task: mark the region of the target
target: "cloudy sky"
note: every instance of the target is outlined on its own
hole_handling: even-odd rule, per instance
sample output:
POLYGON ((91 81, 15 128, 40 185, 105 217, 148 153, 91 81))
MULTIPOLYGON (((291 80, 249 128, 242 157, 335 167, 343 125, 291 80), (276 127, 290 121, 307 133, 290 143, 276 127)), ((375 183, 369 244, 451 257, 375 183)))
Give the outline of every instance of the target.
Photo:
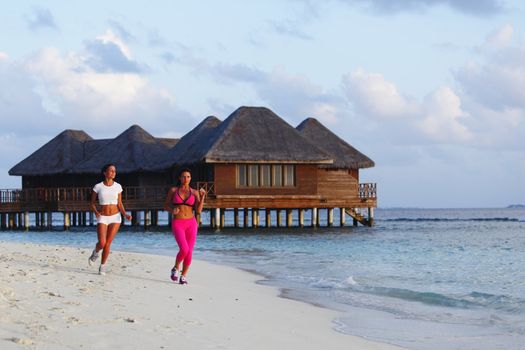
POLYGON ((114 137, 135 123, 157 137, 180 137, 209 114, 224 119, 240 105, 267 106, 295 127, 306 117, 314 117, 377 162, 375 168, 361 170, 361 182, 378 182, 379 207, 499 207, 525 201, 525 4, 517 0, 366 0, 166 1, 29 1, 5 2, 0 13, 0 188, 20 188, 20 178, 7 175, 9 169, 65 129, 82 129, 94 138, 114 137))

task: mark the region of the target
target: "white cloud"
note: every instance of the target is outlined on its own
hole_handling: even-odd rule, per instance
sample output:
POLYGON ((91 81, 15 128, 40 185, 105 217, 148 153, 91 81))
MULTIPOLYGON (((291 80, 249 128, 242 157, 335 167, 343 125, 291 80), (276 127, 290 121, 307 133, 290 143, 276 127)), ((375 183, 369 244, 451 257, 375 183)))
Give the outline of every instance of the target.
POLYGON ((358 113, 363 113, 374 118, 386 120, 391 119, 402 119, 414 116, 419 109, 416 103, 407 97, 403 96, 394 84, 385 80, 381 74, 367 72, 362 69, 358 69, 353 72, 343 77, 343 85, 344 91, 347 97, 351 102, 358 113))
MULTIPOLYGON (((153 86, 147 78, 137 73, 123 72, 101 72, 92 68, 85 60, 85 51, 63 54, 54 48, 46 48, 39 51, 31 57, 22 62, 11 62, 7 60, 0 60, 0 101, 0 111, 2 115, 5 131, 22 132, 25 128, 40 133, 52 130, 57 133, 66 128, 85 129, 90 133, 101 131, 113 134, 122 131, 133 124, 139 124, 152 133, 156 131, 165 132, 165 125, 178 125, 174 122, 177 118, 190 117, 189 113, 185 112, 179 108, 172 93, 166 89, 153 86)), ((133 58, 129 48, 109 30, 100 38, 101 42, 114 42, 126 57, 133 58)))
POLYGON ((438 142, 452 142, 454 141, 463 142, 471 140, 473 135, 461 120, 468 116, 461 108, 461 99, 449 87, 443 87, 426 97, 423 105, 424 111, 424 119, 416 121, 416 125, 429 137, 438 142))

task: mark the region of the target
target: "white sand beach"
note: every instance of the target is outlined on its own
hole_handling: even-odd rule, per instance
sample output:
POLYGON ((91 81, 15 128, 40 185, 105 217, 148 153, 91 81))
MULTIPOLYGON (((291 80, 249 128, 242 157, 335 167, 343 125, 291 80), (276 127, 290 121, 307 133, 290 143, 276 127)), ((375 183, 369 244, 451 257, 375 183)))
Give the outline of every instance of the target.
POLYGON ((189 277, 189 285, 182 286, 169 281, 169 272, 173 261, 171 257, 119 252, 113 252, 108 262, 109 273, 103 277, 97 274, 98 266, 88 267, 87 260, 90 250, 58 246, 0 242, 0 349, 112 349, 116 348, 131 349, 347 349, 400 349, 394 346, 374 342, 334 331, 332 320, 337 317, 337 312, 317 307, 309 304, 278 297, 279 291, 275 288, 254 283, 261 277, 241 270, 194 260, 189 277))

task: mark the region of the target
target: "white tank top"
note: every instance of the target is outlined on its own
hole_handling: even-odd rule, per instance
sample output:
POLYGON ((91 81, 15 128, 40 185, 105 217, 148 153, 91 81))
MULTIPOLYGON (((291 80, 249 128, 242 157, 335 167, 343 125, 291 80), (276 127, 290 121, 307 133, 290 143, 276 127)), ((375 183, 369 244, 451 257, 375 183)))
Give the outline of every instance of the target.
POLYGON ((108 205, 112 204, 117 205, 118 203, 118 194, 123 191, 122 187, 119 183, 115 182, 110 186, 106 186, 102 181, 93 187, 93 191, 97 193, 99 205, 108 205))

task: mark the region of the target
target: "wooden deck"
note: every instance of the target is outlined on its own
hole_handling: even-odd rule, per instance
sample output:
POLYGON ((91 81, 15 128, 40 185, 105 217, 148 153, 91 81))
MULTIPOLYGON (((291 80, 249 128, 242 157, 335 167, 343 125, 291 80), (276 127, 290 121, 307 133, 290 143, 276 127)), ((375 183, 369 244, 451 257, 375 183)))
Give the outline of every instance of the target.
MULTIPOLYGON (((267 214, 270 210, 285 211, 290 215, 291 210, 303 211, 309 209, 315 210, 317 216, 318 209, 327 209, 329 213, 335 208, 340 208, 354 219, 354 225, 358 221, 364 225, 371 226, 373 222, 373 209, 377 206, 376 185, 368 183, 358 185, 358 192, 353 196, 341 197, 339 191, 337 196, 329 197, 325 195, 293 195, 289 194, 277 195, 226 195, 216 194, 213 182, 201 182, 192 185, 196 188, 204 188, 208 194, 204 208, 209 214, 214 226, 223 227, 223 221, 224 211, 233 209, 236 213, 240 209, 244 209, 244 215, 249 210, 254 215, 251 222, 257 222, 259 210, 265 210, 267 214), (369 219, 365 219, 356 214, 361 209, 368 209, 369 219)), ((87 225, 86 215, 90 215, 91 186, 80 188, 47 188, 25 189, 8 189, 0 190, 0 224, 1 228, 18 227, 28 227, 29 213, 34 213, 34 221, 40 226, 53 226, 51 213, 63 213, 65 225, 69 227, 71 219, 71 225, 75 226, 78 220, 79 225, 87 225)), ((127 211, 144 213, 143 217, 151 217, 155 223, 159 212, 163 211, 164 202, 169 187, 125 187, 123 193, 123 203, 127 211)), ((92 213, 88 221, 93 222, 92 213)), ((343 217, 340 222, 345 222, 343 217)))
MULTIPOLYGON (((196 183, 195 188, 205 188, 208 194, 205 204, 205 209, 224 208, 269 208, 273 209, 300 208, 333 208, 337 207, 352 208, 362 208, 377 207, 376 184, 359 184, 359 196, 346 198, 338 197, 331 198, 319 195, 215 195, 213 183, 196 183)), ((49 211, 56 212, 89 211, 92 187, 82 188, 48 188, 26 189, 8 189, 0 190, 0 212, 45 212, 49 211)), ((169 187, 124 187, 123 202, 127 210, 163 210, 164 200, 169 187)))

